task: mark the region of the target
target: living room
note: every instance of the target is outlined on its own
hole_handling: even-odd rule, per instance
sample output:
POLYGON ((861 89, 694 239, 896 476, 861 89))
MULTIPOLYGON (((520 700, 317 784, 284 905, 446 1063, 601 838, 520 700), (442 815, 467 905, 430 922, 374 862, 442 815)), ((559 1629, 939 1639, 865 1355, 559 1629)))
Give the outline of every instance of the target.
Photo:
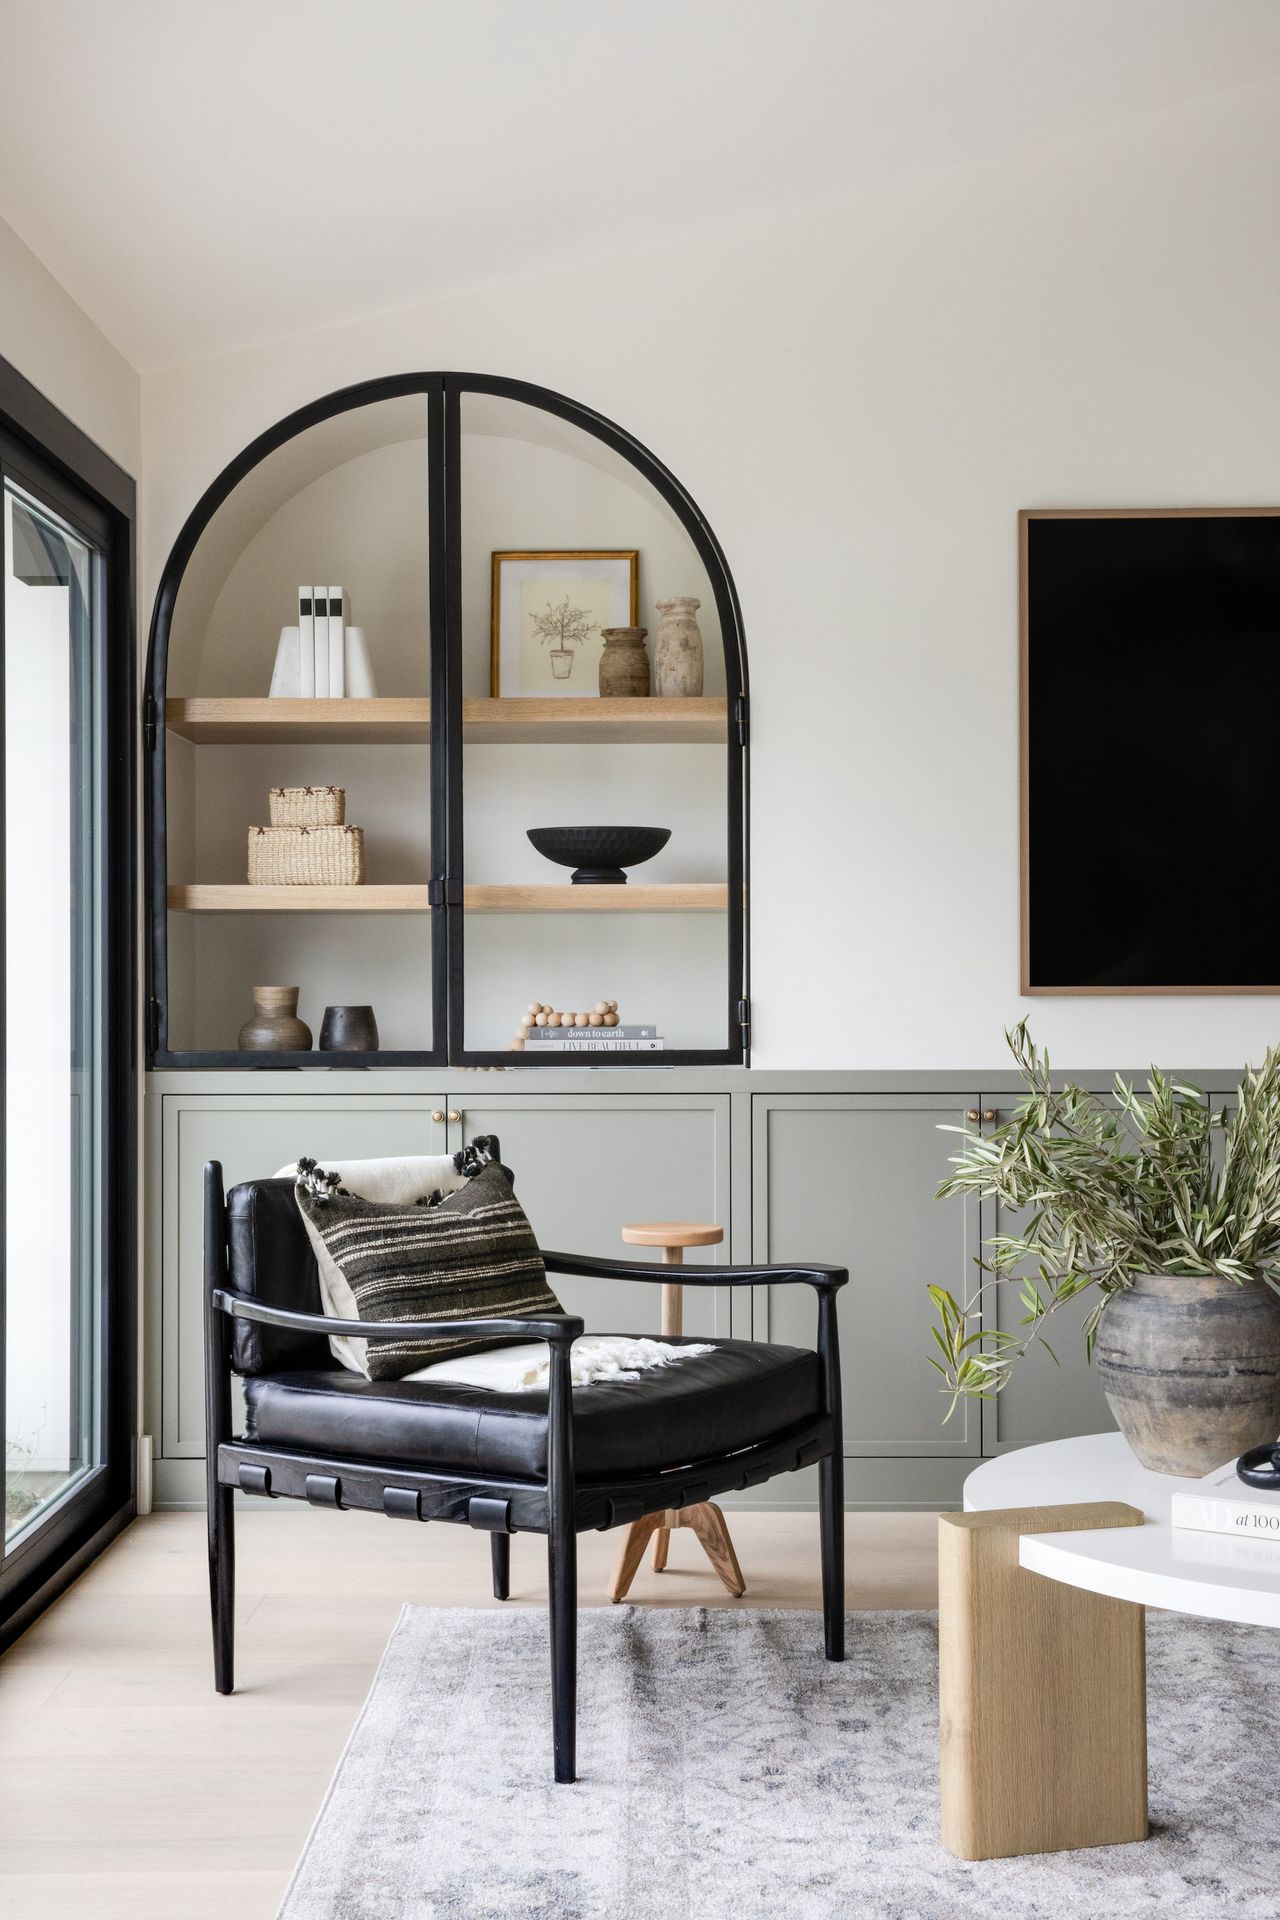
POLYGON ((316 1920, 764 1916, 1270 1913, 1278 1861, 1252 1810, 1254 1756, 1277 1737, 1264 1635, 1280 1618, 1280 1108, 1269 778, 1279 667, 1280 14, 1270 0, 659 0, 640 9, 576 0, 217 0, 0 0, 0 476, 4 497, 3 1366, 7 1513, 0 1590, 0 1914, 316 1920))

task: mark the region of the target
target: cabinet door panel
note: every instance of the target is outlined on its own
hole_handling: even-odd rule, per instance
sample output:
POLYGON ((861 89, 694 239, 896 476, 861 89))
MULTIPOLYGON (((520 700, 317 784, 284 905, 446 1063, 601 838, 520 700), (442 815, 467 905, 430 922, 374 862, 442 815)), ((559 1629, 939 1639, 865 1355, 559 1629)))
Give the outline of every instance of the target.
POLYGON ((162 1334, 161 1453, 166 1457, 203 1456, 202 1235, 202 1170, 209 1159, 221 1160, 227 1187, 254 1177, 267 1177, 302 1154, 320 1161, 404 1154, 432 1154, 446 1151, 446 1129, 431 1120, 431 1112, 444 1104, 429 1097, 370 1096, 166 1096, 163 1121, 162 1334))
MULTIPOLYGON (((754 1258, 769 1261, 822 1261, 848 1266, 851 1282, 839 1297, 846 1455, 911 1457, 977 1456, 980 1450, 979 1405, 963 1402, 945 1425, 946 1404, 938 1374, 930 1367, 932 1308, 926 1289, 932 1281, 959 1293, 972 1282, 977 1240, 977 1205, 963 1200, 934 1201, 954 1146, 940 1125, 959 1122, 970 1103, 923 1096, 759 1096, 753 1100, 754 1258)), ((813 1291, 799 1286, 769 1289, 767 1333, 773 1341, 812 1346, 816 1319, 813 1291)))
MULTIPOLYGON (((511 1095, 468 1099, 453 1145, 481 1134, 495 1134, 541 1245, 564 1251, 657 1261, 652 1250, 628 1247, 620 1239, 621 1226, 629 1222, 670 1219, 723 1223, 727 1239, 718 1247, 688 1250, 689 1264, 729 1260, 729 1158, 730 1102, 728 1096, 666 1095, 511 1095)), ((657 1274, 653 1288, 628 1282, 551 1277, 565 1310, 583 1315, 589 1331, 656 1334, 661 1324, 657 1274)), ((684 1326, 687 1334, 729 1334, 727 1290, 686 1289, 684 1326)))

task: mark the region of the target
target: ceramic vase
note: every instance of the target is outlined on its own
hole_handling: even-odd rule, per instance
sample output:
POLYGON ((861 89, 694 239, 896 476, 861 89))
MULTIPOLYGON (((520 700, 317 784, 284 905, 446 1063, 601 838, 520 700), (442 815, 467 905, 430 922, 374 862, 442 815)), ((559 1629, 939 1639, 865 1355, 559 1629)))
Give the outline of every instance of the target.
POLYGON ((379 1044, 378 1028, 372 1005, 332 1005, 325 1008, 318 1044, 322 1051, 376 1051, 379 1044))
POLYGON ((621 627, 601 630, 605 645, 599 662, 599 692, 602 697, 644 697, 650 694, 650 663, 644 643, 648 630, 642 627, 621 627))
POLYGON ((253 991, 253 1015, 240 1030, 238 1043, 241 1050, 264 1051, 303 1051, 312 1049, 312 1036, 309 1027, 296 1016, 300 989, 296 986, 254 986, 253 991))
POLYGON ((1227 1463, 1251 1447, 1274 1441, 1280 1430, 1280 1298, 1261 1280, 1195 1279, 1143 1273, 1110 1299, 1099 1323, 1093 1358, 1112 1414, 1141 1465, 1161 1473, 1197 1477, 1227 1463))
POLYGON ((696 616, 700 600, 681 596, 657 602, 661 618, 655 641, 655 692, 658 697, 696 697, 702 695, 704 680, 703 644, 696 616))

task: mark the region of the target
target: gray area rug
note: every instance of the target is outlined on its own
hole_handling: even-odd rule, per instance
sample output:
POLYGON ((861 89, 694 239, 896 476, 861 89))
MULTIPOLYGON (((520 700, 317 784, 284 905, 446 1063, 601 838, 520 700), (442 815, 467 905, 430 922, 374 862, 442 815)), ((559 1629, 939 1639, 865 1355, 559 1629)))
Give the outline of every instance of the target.
POLYGON ((936 1616, 921 1611, 851 1614, 847 1663, 825 1663, 818 1615, 798 1611, 594 1609, 580 1613, 579 1784, 557 1788, 550 1780, 549 1680, 545 1620, 540 1611, 405 1609, 282 1907, 281 1920, 728 1920, 1023 1920, 1197 1919, 1272 1920, 1280 1909, 1280 1849, 1270 1788, 1278 1754, 1275 1636, 1265 1631, 1153 1614, 1149 1620, 1151 1839, 1143 1844, 964 1865, 937 1840, 936 1616))

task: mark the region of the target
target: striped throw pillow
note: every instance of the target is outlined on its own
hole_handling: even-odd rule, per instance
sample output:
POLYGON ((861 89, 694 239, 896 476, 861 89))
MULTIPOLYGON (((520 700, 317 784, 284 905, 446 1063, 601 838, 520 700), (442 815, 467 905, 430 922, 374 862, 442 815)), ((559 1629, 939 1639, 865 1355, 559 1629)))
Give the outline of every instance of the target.
MULTIPOLYGON (((296 1190, 298 1203, 353 1292, 361 1319, 369 1321, 427 1321, 460 1318, 524 1317, 564 1311, 549 1285, 534 1233, 513 1192, 509 1174, 497 1161, 488 1163, 458 1191, 428 1195, 409 1207, 368 1201, 343 1191, 310 1163, 296 1190)), ((510 1336, 405 1340, 392 1335, 368 1341, 367 1362, 370 1379, 395 1379, 435 1361, 510 1343, 510 1336)))

